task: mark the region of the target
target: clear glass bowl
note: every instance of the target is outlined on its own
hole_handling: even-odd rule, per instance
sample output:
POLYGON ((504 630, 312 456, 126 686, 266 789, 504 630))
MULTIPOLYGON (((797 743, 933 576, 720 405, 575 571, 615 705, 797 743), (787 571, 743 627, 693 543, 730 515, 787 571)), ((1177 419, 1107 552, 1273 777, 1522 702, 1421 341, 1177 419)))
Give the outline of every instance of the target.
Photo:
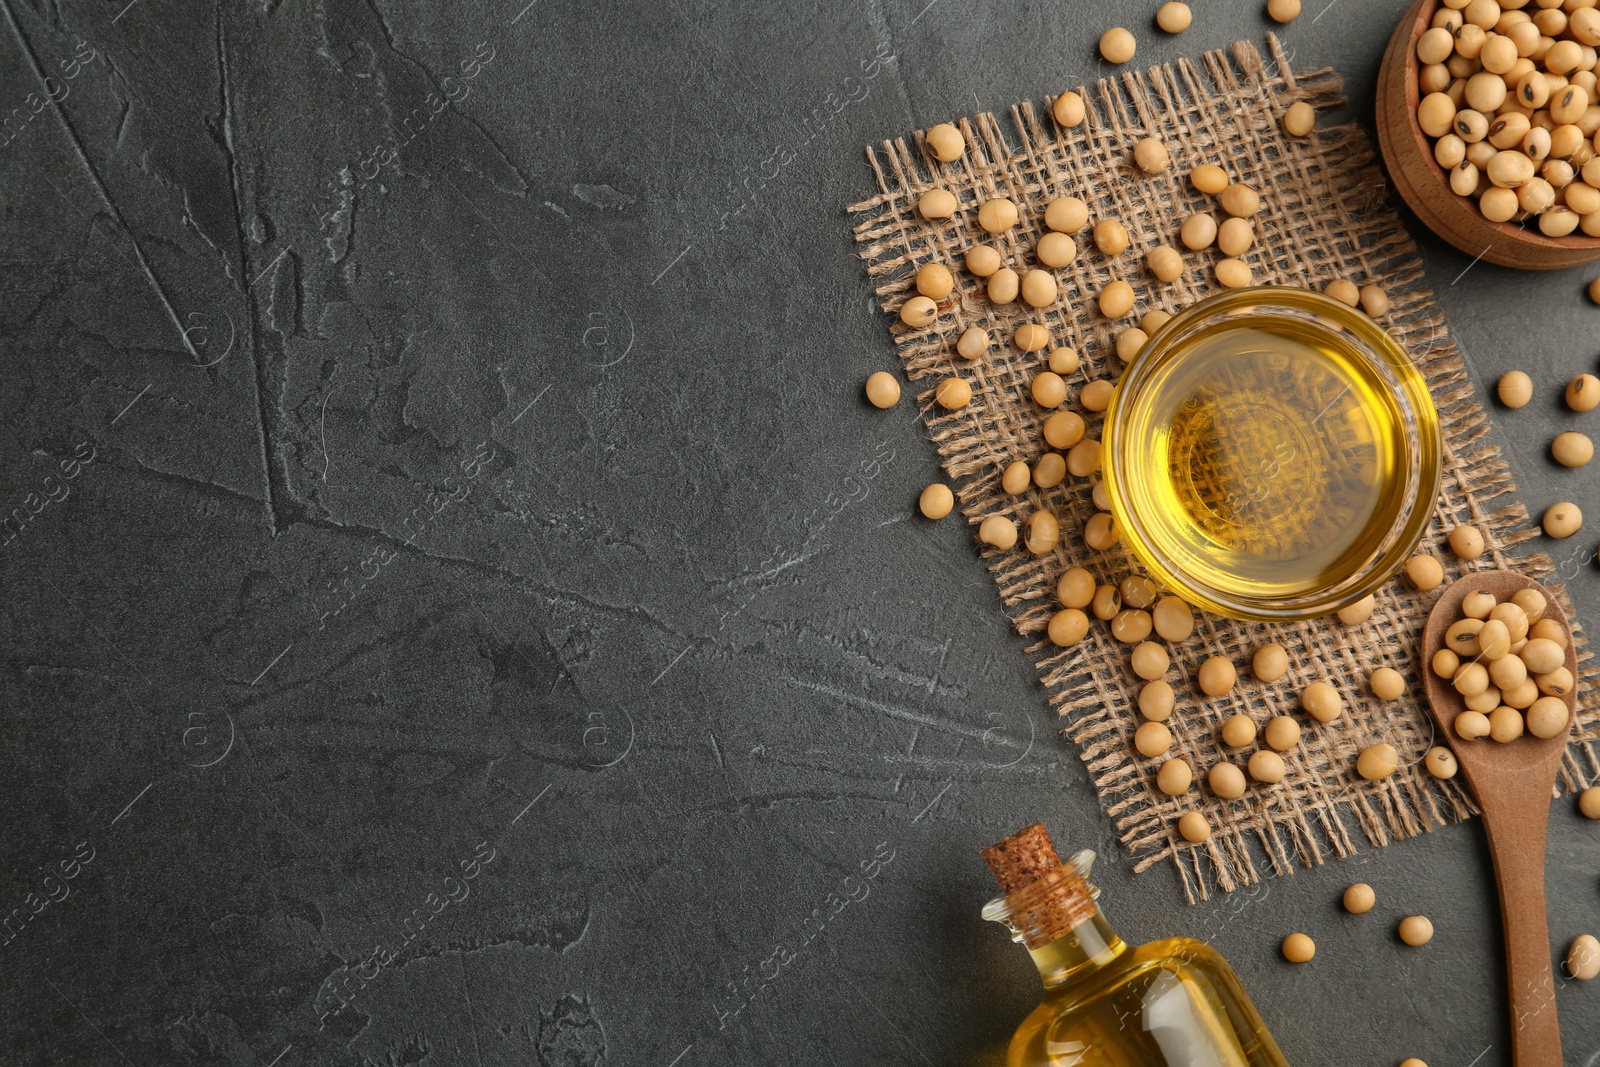
POLYGON ((1125 369, 1104 419, 1103 466, 1112 512, 1122 539, 1152 578, 1195 607, 1246 621, 1285 621, 1328 615, 1370 594, 1405 564, 1431 520, 1441 475, 1441 443, 1437 412, 1422 374, 1392 337, 1363 313, 1319 293, 1289 287, 1253 287, 1216 294, 1189 307, 1163 325, 1125 369))

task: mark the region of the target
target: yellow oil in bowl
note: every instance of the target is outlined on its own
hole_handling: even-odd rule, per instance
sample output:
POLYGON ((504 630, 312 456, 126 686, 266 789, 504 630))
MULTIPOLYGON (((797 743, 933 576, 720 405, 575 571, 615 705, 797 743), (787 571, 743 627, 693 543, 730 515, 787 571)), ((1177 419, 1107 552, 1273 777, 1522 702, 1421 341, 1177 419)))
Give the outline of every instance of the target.
POLYGON ((1265 287, 1222 294, 1195 305, 1167 323, 1128 366, 1105 419, 1105 468, 1114 516, 1128 546, 1158 581, 1201 608, 1246 619, 1301 618, 1327 614, 1367 594, 1402 565, 1425 529, 1437 490, 1440 452, 1437 415, 1421 375, 1392 338, 1362 314, 1318 293, 1265 287))

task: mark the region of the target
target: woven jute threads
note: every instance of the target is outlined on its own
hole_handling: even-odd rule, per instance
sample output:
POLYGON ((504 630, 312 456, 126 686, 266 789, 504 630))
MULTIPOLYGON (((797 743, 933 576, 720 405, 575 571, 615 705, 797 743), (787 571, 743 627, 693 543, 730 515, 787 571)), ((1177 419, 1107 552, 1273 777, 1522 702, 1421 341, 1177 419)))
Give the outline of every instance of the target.
MULTIPOLYGON (((1369 141, 1353 126, 1322 128, 1301 139, 1282 132, 1282 112, 1301 99, 1322 111, 1341 103, 1339 79, 1328 70, 1295 73, 1273 37, 1267 63, 1250 43, 1077 89, 1088 107, 1084 124, 1064 130, 1028 103, 959 122, 969 150, 955 163, 940 163, 915 140, 898 139, 867 150, 880 192, 849 208, 860 247, 929 430, 968 522, 1049 508, 1062 521, 1062 542, 1042 557, 1017 549, 983 555, 1018 632, 1042 639, 1062 571, 1082 565, 1105 584, 1136 570, 1124 550, 1090 551, 1080 533, 1095 510, 1087 478, 1010 497, 1000 487, 1000 473, 1010 461, 1039 458, 1044 412, 1031 401, 1028 387, 1042 360, 1007 343, 1020 324, 1035 323, 1082 355, 1083 369, 1069 384, 1120 374, 1113 341, 1120 327, 1095 311, 1095 297, 1114 278, 1133 284, 1140 310, 1176 310, 1218 289, 1211 270, 1218 253, 1187 253, 1184 275, 1160 284, 1142 266, 1154 244, 1178 245, 1176 227, 1191 213, 1218 209, 1185 180, 1192 166, 1213 161, 1262 194, 1254 247, 1246 255, 1258 282, 1316 288, 1340 278, 1383 285, 1392 303, 1381 322, 1411 354, 1430 385, 1441 418, 1445 471, 1435 518, 1421 545, 1456 571, 1506 566, 1551 584, 1556 564, 1525 545, 1540 533, 1520 502, 1464 364, 1424 281, 1418 252, 1391 207, 1369 141), (1047 201, 1066 194, 1084 199, 1095 219, 1115 218, 1130 232, 1131 248, 1117 257, 1101 256, 1081 233, 1078 259, 1056 274, 1060 298, 1048 308, 993 304, 961 263, 965 249, 978 242, 996 245, 1008 265, 1031 267, 1047 201), (957 285, 931 325, 913 330, 894 315, 914 293, 913 273, 928 261, 950 266, 957 285), (1131 146, 1148 135, 1159 136, 1173 152, 1173 167, 1153 177, 1132 170, 1131 146), (1003 195, 1019 207, 1020 223, 1005 235, 987 234, 975 224, 978 204, 1003 195), (1490 547, 1478 562, 1463 565, 1450 554, 1444 536, 1463 522, 1478 526, 1490 547), (954 372, 971 382, 975 399, 957 413, 933 408, 932 385, 954 372), (948 220, 926 221, 914 210, 918 196, 936 186, 952 191, 959 208, 948 220), (954 339, 974 325, 997 341, 979 362, 957 359, 954 339)), ((1041 639, 1027 650, 1138 870, 1168 858, 1177 864, 1190 900, 1359 850, 1361 838, 1376 846, 1467 817, 1476 809, 1460 783, 1431 780, 1420 759, 1436 740, 1422 698, 1415 641, 1434 597, 1391 583, 1380 591, 1372 619, 1350 628, 1334 620, 1258 626, 1201 615, 1194 636, 1174 649, 1167 679, 1179 692, 1170 757, 1187 759, 1200 782, 1212 764, 1243 759, 1220 744, 1217 728, 1232 714, 1295 714, 1298 691, 1314 680, 1332 682, 1348 708, 1336 724, 1314 727, 1286 758, 1289 774, 1277 787, 1254 786, 1240 801, 1223 801, 1199 783, 1177 799, 1154 788, 1155 766, 1132 751, 1138 682, 1126 668, 1127 651, 1096 624, 1082 642, 1064 651, 1041 639), (1201 699, 1193 679, 1202 660, 1223 654, 1241 670, 1240 684, 1223 699, 1201 699), (1361 781, 1352 768, 1358 751, 1384 740, 1402 755, 1401 771, 1380 783, 1361 781), (1250 654, 1268 640, 1288 650, 1290 673, 1271 687, 1248 678, 1250 654), (1380 665, 1398 669, 1410 685, 1402 700, 1381 703, 1369 694, 1364 680, 1380 665), (1189 809, 1202 812, 1215 830, 1207 842, 1191 845, 1176 833, 1176 820, 1189 809)), ((1600 777, 1595 669, 1576 625, 1581 684, 1575 733, 1560 777, 1567 791, 1600 777)))

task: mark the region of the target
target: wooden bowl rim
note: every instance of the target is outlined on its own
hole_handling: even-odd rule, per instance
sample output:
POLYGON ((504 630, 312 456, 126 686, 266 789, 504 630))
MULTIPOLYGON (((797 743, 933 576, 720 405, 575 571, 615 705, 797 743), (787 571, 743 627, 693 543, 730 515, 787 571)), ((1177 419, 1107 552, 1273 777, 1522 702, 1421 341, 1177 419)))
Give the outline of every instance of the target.
POLYGON ((1481 211, 1467 198, 1455 193, 1449 182, 1448 176, 1435 158, 1431 140, 1420 128, 1417 118, 1420 95, 1416 42, 1431 25, 1432 17, 1439 7, 1440 0, 1417 0, 1416 14, 1402 48, 1403 87, 1407 125, 1416 146, 1429 171, 1459 207, 1474 214, 1476 218, 1510 241, 1537 248, 1590 252, 1600 250, 1600 237, 1585 235, 1573 235, 1557 238, 1507 222, 1496 222, 1483 216, 1481 211))

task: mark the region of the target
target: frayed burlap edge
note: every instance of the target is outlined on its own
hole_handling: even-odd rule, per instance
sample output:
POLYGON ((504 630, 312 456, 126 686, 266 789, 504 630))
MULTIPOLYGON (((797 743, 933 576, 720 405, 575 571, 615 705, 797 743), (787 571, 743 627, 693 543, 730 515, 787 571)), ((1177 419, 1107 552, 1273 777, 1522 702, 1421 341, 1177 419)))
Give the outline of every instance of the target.
MULTIPOLYGON (((1434 521, 1421 546, 1446 562, 1448 581, 1462 568, 1508 566, 1549 583, 1577 626, 1551 557, 1517 550, 1540 534, 1520 502, 1462 359, 1424 282, 1419 254, 1392 208, 1369 141, 1354 125, 1319 129, 1305 139, 1284 134, 1280 116, 1297 99, 1323 109, 1341 104, 1339 78, 1327 69, 1294 74, 1275 37, 1269 36, 1270 65, 1249 42, 1141 73, 1127 73, 1078 91, 1088 106, 1087 122, 1066 130, 1025 102, 1011 109, 1007 129, 989 112, 959 122, 969 152, 951 165, 936 162, 918 136, 867 149, 880 194, 850 207, 857 239, 930 432, 970 525, 993 513, 1021 519, 1046 507, 1062 520, 1062 544, 1039 558, 1022 549, 982 552, 1018 632, 1040 639, 1054 610, 1054 582, 1068 566, 1086 566, 1102 582, 1115 582, 1131 570, 1123 547, 1096 553, 1081 540, 1082 525, 1094 512, 1087 478, 1011 498, 999 489, 999 472, 1013 459, 1037 460, 1044 416, 1027 389, 1042 360, 1009 344, 1017 324, 1036 321, 1083 354, 1083 371, 1068 384, 1118 375, 1114 335, 1133 320, 1112 324, 1095 310, 1094 297, 1116 276, 1135 284, 1139 313, 1157 306, 1172 311, 1214 291, 1215 250, 1185 254, 1185 274, 1173 284, 1158 283, 1143 267, 1143 254, 1157 242, 1178 246, 1177 227, 1190 212, 1221 210, 1185 180, 1192 166, 1214 161, 1262 194, 1256 245, 1244 257, 1260 282, 1321 288, 1335 278, 1378 282, 1392 298, 1383 323, 1410 351, 1432 388, 1444 437, 1444 480, 1434 521), (1046 201, 1070 193, 1090 203, 1092 219, 1115 217, 1128 228, 1133 245, 1118 257, 1102 256, 1083 230, 1077 260, 1056 274, 1061 295, 1052 307, 995 306, 960 262, 966 247, 981 241, 997 245, 1009 266, 1031 267, 1046 201), (913 274, 927 261, 947 264, 957 283, 932 326, 914 330, 898 323, 897 310, 914 292, 913 274), (1007 236, 986 235, 976 225, 976 206, 995 195, 1017 202, 1022 220, 1007 236), (1159 135, 1173 152, 1173 167, 1153 177, 1131 169, 1131 145, 1142 135, 1159 135), (1482 529, 1490 548, 1476 564, 1462 564, 1448 551, 1443 535, 1467 521, 1482 529), (957 373, 973 385, 973 403, 951 414, 932 406, 932 384, 957 373), (915 213, 916 198, 937 185, 955 192, 960 208, 951 220, 932 224, 915 213), (977 364, 956 358, 953 340, 972 324, 988 329, 994 345, 977 364)), ((1436 782, 1420 766, 1434 732, 1423 706, 1415 643, 1436 593, 1418 594, 1395 581, 1380 590, 1373 619, 1352 628, 1331 619, 1291 625, 1250 625, 1201 614, 1194 636, 1175 649, 1167 678, 1182 695, 1172 718, 1173 752, 1196 768, 1197 785, 1179 799, 1155 789, 1155 762, 1132 752, 1138 681, 1126 667, 1127 651, 1097 622, 1086 639, 1066 650, 1041 639, 1027 649, 1138 871, 1167 858, 1177 863, 1189 901, 1260 881, 1262 861, 1276 875, 1358 851, 1357 832, 1378 846, 1475 814, 1473 800, 1458 781, 1436 782), (1224 802, 1203 785, 1204 772, 1221 759, 1242 763, 1251 750, 1224 750, 1217 736, 1221 721, 1238 712, 1294 715, 1307 728, 1282 784, 1224 802), (1296 711, 1299 689, 1319 678, 1339 687, 1348 712, 1335 724, 1318 727, 1296 711), (1240 668, 1240 682, 1225 699, 1202 699, 1192 680, 1201 660, 1225 654, 1240 668), (1359 749, 1383 739, 1403 754, 1400 772, 1380 783, 1365 782, 1352 769, 1359 749), (1249 655, 1270 639, 1289 652, 1290 674, 1269 687, 1248 675, 1249 655), (1401 701, 1378 702, 1365 687, 1370 671, 1387 664, 1409 681, 1401 701), (1177 835, 1176 819, 1188 809, 1205 813, 1215 833, 1199 846, 1177 835)), ((1579 716, 1559 781, 1568 792, 1600 777, 1600 716, 1590 683, 1600 674, 1577 631, 1580 664, 1579 716)))

